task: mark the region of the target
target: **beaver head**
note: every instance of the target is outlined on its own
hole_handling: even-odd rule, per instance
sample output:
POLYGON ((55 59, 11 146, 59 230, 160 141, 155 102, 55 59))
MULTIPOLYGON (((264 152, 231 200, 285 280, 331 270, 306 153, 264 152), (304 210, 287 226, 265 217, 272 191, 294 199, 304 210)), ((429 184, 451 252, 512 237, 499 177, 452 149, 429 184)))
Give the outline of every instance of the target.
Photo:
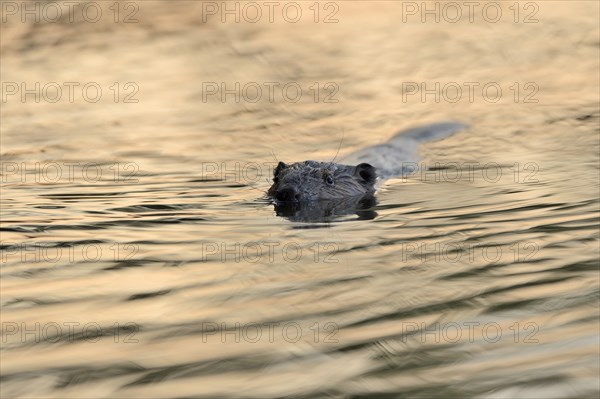
POLYGON ((274 171, 273 183, 267 194, 279 201, 289 201, 296 202, 303 201, 326 200, 338 199, 364 195, 375 192, 374 185, 377 176, 374 167, 366 163, 362 163, 356 166, 344 165, 328 162, 307 161, 288 164, 280 161, 274 171))

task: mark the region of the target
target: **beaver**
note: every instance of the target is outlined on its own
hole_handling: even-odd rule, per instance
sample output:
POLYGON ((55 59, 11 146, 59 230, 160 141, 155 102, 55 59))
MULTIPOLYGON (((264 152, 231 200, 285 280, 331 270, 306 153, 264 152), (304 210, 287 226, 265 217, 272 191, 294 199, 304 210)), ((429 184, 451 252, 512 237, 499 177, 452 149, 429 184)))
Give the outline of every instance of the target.
POLYGON ((279 201, 289 201, 296 202, 300 201, 331 200, 365 195, 375 193, 376 169, 368 163, 361 163, 356 166, 346 165, 329 162, 309 161, 299 162, 288 165, 280 161, 274 171, 273 184, 267 194, 279 201))
POLYGON ((376 185, 381 184, 386 179, 407 174, 416 170, 418 144, 427 141, 440 139, 448 136, 466 127, 463 123, 445 122, 410 129, 396 134, 387 142, 360 150, 343 158, 342 163, 324 162, 310 160, 288 164, 279 162, 273 173, 273 183, 266 194, 280 203, 298 202, 333 201, 355 197, 360 198, 374 194, 376 190, 376 185))

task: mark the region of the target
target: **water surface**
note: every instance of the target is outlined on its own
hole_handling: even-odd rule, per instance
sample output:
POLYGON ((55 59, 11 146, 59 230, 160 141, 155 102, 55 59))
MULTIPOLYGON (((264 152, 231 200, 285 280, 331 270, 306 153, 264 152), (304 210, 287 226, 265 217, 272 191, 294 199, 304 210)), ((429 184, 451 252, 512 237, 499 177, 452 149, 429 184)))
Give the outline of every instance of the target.
MULTIPOLYGON (((55 101, 12 95, 2 102, 2 371, 2 397, 224 397, 272 398, 453 397, 505 398, 594 397, 598 394, 598 203, 599 39, 597 2, 537 2, 536 23, 522 20, 533 10, 521 2, 518 23, 507 2, 497 23, 479 17, 437 22, 403 14, 403 2, 337 2, 336 23, 315 23, 309 3, 300 3, 305 16, 299 21, 221 22, 218 14, 203 21, 202 2, 137 2, 136 23, 114 23, 108 3, 101 2, 106 17, 97 22, 24 23, 11 15, 2 26, 2 83, 96 83, 104 90, 99 102, 88 102, 80 95, 55 101), (322 221, 298 222, 278 215, 264 196, 276 161, 328 160, 386 140, 399 129, 446 120, 462 121, 471 127, 445 140, 422 146, 422 172, 385 182, 369 218, 334 214, 322 221), (207 95, 212 84, 234 87, 265 87, 265 82, 300 85, 304 93, 296 103, 276 89, 272 102, 268 97, 207 95), (443 94, 412 94, 413 85, 448 89, 443 94), (456 102, 456 86, 464 90, 456 102)), ((332 10, 321 7, 321 19, 332 10)))

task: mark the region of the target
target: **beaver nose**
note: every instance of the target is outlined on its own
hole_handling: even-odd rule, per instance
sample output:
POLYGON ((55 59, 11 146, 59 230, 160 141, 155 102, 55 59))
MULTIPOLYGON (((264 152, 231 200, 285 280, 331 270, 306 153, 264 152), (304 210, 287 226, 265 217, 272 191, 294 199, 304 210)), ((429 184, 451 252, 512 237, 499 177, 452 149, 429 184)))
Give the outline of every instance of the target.
POLYGON ((299 201, 300 197, 300 195, 298 191, 292 186, 285 186, 287 187, 280 188, 276 193, 276 199, 280 201, 299 201))

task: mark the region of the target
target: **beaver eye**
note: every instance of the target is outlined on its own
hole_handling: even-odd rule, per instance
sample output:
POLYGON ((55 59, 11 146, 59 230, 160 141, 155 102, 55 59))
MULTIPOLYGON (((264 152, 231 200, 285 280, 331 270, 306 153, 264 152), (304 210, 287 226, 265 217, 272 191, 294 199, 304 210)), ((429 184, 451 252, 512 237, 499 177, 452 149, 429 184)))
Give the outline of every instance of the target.
POLYGON ((329 176, 326 176, 325 180, 328 185, 332 186, 334 182, 332 177, 328 175, 329 176))

